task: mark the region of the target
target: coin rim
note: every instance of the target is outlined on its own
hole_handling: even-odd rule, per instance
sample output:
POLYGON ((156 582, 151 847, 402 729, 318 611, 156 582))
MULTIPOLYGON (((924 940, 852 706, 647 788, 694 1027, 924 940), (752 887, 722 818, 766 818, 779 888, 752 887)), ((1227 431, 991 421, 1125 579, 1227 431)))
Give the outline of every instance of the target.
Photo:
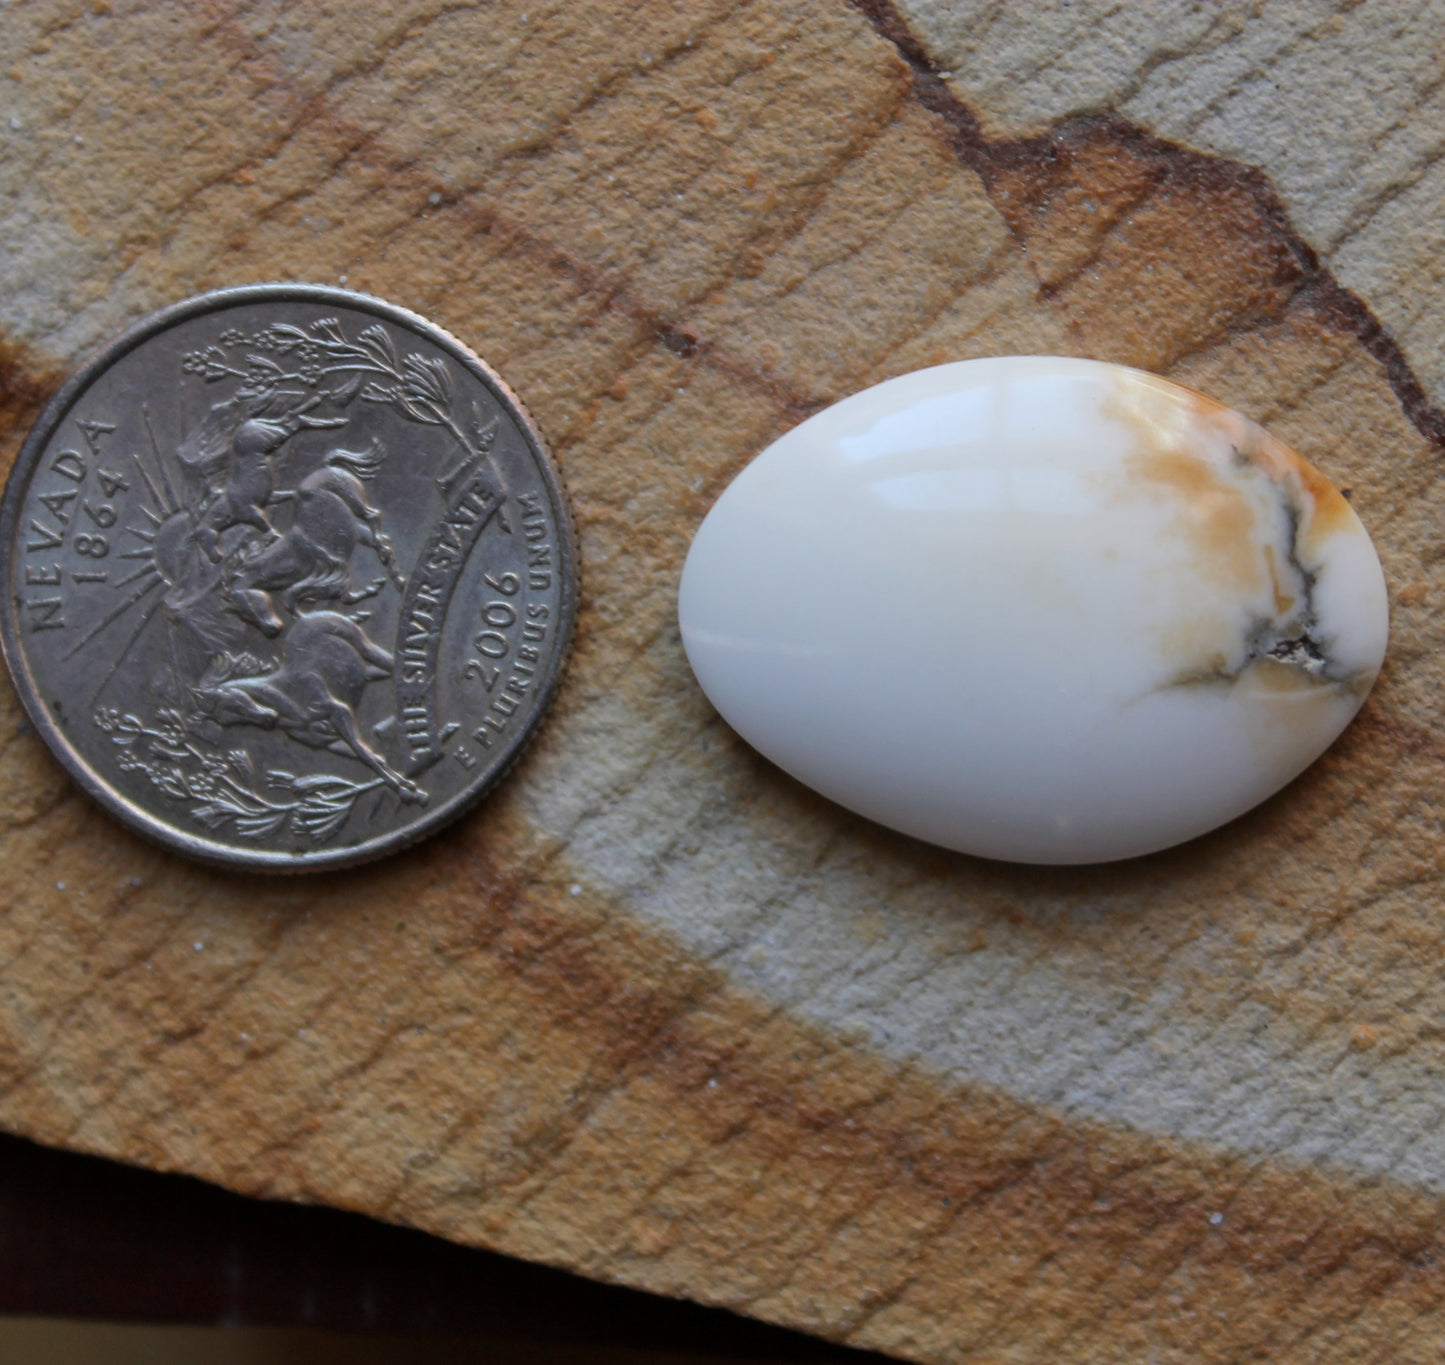
POLYGON ((0 650, 25 712, 51 752, 84 791, 125 824, 155 842, 213 866, 272 872, 306 872, 355 866, 395 852, 437 832, 490 792, 512 770, 553 704, 572 648, 579 597, 579 556, 575 524, 561 471, 530 411, 498 373, 452 333, 413 311, 371 295, 326 285, 272 282, 228 287, 196 295, 166 307, 137 322, 90 358, 58 391, 37 420, 14 459, 0 503, 0 577, 6 586, 4 611, 0 613, 0 650), (516 420, 547 486, 557 523, 560 590, 557 644, 539 680, 538 701, 529 722, 507 742, 495 767, 479 781, 402 828, 350 847, 296 853, 238 848, 192 834, 162 820, 106 783, 52 720, 32 677, 20 630, 18 585, 14 580, 15 534, 40 453, 92 383, 115 363, 156 334, 196 316, 230 306, 285 301, 318 303, 370 313, 417 333, 454 356, 516 420))

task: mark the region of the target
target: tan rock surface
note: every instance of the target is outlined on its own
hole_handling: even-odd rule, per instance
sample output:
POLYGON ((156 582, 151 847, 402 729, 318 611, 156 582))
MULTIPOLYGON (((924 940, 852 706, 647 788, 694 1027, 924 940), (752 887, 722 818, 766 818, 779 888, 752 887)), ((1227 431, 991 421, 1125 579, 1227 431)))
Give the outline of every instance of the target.
POLYGON ((1044 135, 976 117, 887 8, 818 0, 612 5, 77 4, 40 0, 0 16, 9 68, 0 112, 7 453, 62 372, 119 325, 196 288, 275 277, 345 282, 427 311, 491 359, 522 394, 559 451, 581 524, 585 596, 574 662, 556 712, 523 765, 487 805, 420 849, 357 872, 284 882, 194 868, 131 838, 71 788, 5 695, 0 726, 0 1123, 17 1132, 266 1194, 318 1200, 923 1360, 1013 1362, 1438 1361, 1444 1344, 1445 1082, 1442 876, 1445 517, 1439 415, 1391 338, 1312 256, 1302 209, 1261 175, 1161 141, 1121 118, 1076 119, 1044 135), (1125 866, 1067 871, 977 863, 886 834, 813 797, 750 753, 713 715, 689 677, 673 621, 674 586, 691 530, 718 490, 762 444, 820 405, 881 377, 936 360, 1010 351, 1085 353, 1161 369, 1257 415, 1349 489, 1384 558, 1396 605, 1388 670, 1359 720, 1324 760, 1265 808, 1190 846, 1125 866))
POLYGON ((1445 163, 1445 3, 1400 4, 1395 0, 1152 1, 1131 6, 1102 0, 1024 7, 997 0, 903 0, 901 7, 954 90, 993 137, 1033 134, 1072 116, 1110 112, 1193 148, 1260 167, 1267 172, 1295 224, 1344 286, 1361 294, 1396 337, 1437 403, 1445 396, 1445 163))

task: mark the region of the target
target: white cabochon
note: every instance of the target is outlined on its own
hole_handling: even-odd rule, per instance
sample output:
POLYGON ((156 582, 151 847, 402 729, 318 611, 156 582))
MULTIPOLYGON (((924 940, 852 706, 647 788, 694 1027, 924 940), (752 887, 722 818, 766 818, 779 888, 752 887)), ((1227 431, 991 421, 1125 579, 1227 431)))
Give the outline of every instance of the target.
POLYGON ((703 689, 725 719, 763 754, 821 793, 878 822, 956 850, 1006 860, 1078 864, 1140 855, 1191 838, 1239 815, 1287 784, 1337 737, 1360 706, 1383 660, 1388 626, 1385 581, 1370 539, 1344 497, 1305 461, 1243 416, 1180 385, 1125 367, 1061 357, 970 360, 912 373, 852 396, 805 422, 766 449, 730 484, 699 529, 682 574, 679 609, 684 646, 703 689))

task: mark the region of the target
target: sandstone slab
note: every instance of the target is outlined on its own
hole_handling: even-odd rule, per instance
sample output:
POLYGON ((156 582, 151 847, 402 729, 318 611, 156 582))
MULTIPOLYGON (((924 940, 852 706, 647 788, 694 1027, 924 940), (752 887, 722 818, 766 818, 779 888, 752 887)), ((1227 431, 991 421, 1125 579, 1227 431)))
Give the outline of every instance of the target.
MULTIPOLYGON (((1434 373, 1400 310, 1431 287, 1351 200, 1203 134, 1211 95, 1178 83, 1170 117, 1040 98, 1016 117, 944 70, 945 11, 808 0, 607 5, 97 4, 42 0, 5 10, 0 293, 6 461, 40 402, 84 351, 147 310, 203 287, 280 277, 345 282, 426 312, 468 341, 515 385, 559 454, 578 512, 585 590, 571 674, 543 735, 504 789, 453 830, 372 869, 304 880, 244 879, 191 866, 131 838, 71 789, 4 693, 0 739, 0 1124, 43 1141, 197 1175, 249 1193, 333 1203, 475 1243, 932 1362, 1436 1361, 1445 1342, 1442 906, 1445 497, 1434 373), (675 586, 691 532, 717 493, 771 439, 844 394, 923 364, 1003 353, 1079 354, 1159 370, 1249 413, 1347 489, 1379 548, 1393 599, 1393 646, 1377 688, 1343 741, 1283 795, 1203 841, 1132 864, 1079 871, 1007 867, 934 851, 842 813, 763 764, 720 722, 692 683, 674 623, 675 586)), ((1363 5, 1340 21, 1388 47, 1389 16, 1363 5)), ((1387 171, 1383 192, 1426 194, 1431 172, 1387 171)), ((1429 81, 1403 97, 1405 123, 1432 107, 1429 81)), ((1284 74, 1289 44, 1251 59, 1284 74)))

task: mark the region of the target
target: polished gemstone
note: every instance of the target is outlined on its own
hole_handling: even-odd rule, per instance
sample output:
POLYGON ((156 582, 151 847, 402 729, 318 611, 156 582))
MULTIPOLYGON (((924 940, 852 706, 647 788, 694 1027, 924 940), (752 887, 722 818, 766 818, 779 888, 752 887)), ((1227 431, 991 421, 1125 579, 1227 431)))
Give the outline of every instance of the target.
POLYGON ((679 612, 685 650, 704 691, 725 719, 764 755, 825 796, 895 829, 966 853, 1033 863, 1088 863, 1140 855, 1189 839, 1241 815, 1288 783, 1330 746, 1358 710, 1382 663, 1388 628, 1385 579, 1369 537, 1346 498, 1309 463, 1243 415, 1176 383, 1118 365, 1049 356, 971 360, 911 373, 842 400, 768 446, 726 489, 697 532, 682 575, 679 612))

